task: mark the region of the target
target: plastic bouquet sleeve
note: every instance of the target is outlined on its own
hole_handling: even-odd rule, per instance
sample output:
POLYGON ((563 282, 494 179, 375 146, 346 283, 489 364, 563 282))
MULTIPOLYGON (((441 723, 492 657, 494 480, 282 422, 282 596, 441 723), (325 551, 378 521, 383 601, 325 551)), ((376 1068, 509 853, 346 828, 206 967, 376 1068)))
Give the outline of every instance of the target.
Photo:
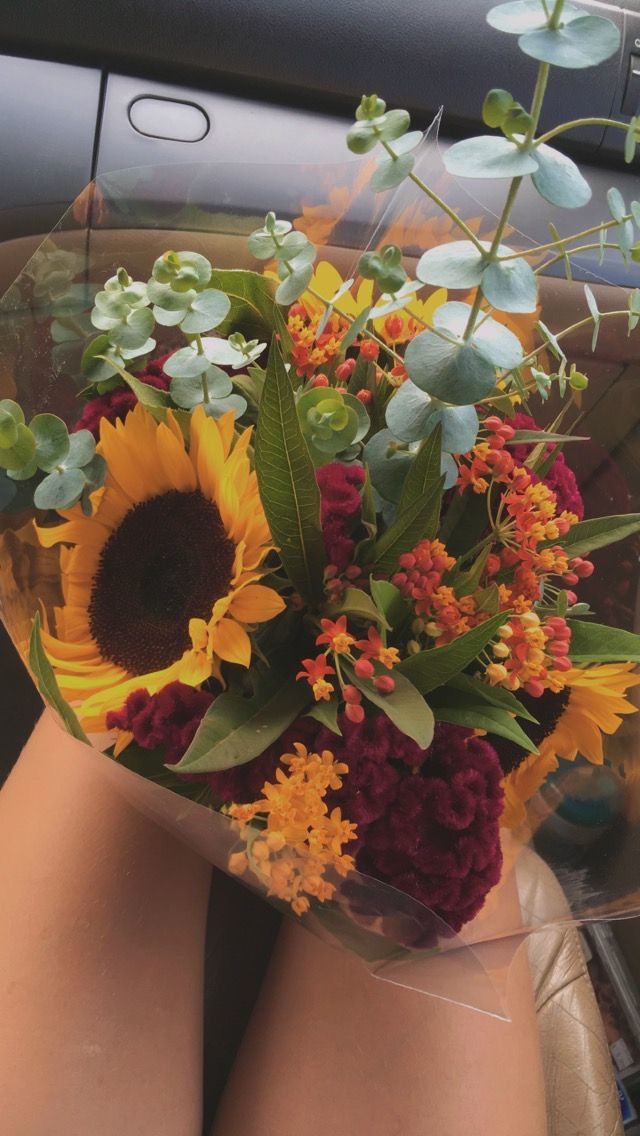
MULTIPOLYGON (((640 912, 640 808, 635 693, 640 647, 636 627, 640 478, 623 406, 638 308, 636 295, 608 284, 604 268, 580 294, 587 314, 565 331, 559 326, 570 283, 545 273, 545 242, 513 230, 465 189, 465 176, 480 178, 491 147, 438 152, 435 133, 408 132, 408 116, 372 96, 363 99, 349 138, 353 157, 338 167, 194 166, 124 170, 90 184, 22 272, 0 304, 0 596, 4 621, 44 697, 77 742, 78 760, 93 761, 131 803, 317 935, 358 955, 377 977, 505 1017, 508 965, 528 934, 549 924, 629 916, 640 912), (607 317, 622 319, 625 333, 591 354, 607 317), (368 152, 383 142, 386 153, 377 164, 368 152)), ((611 195, 606 248, 629 244, 627 208, 611 195)), ((557 214, 567 202, 542 176, 554 159, 525 155, 557 214)), ((499 152, 522 164, 524 150, 506 131, 499 152)), ((570 261, 560 237, 546 259, 570 261)), ((522 193, 542 192, 531 173, 522 193)))

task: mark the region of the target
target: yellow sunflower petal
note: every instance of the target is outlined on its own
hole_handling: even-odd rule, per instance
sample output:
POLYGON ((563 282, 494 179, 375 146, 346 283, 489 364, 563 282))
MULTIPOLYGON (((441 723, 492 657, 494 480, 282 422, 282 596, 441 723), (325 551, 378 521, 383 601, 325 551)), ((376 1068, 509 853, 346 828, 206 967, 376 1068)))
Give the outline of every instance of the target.
POLYGON ((258 584, 250 584, 236 592, 229 606, 229 614, 244 623, 250 624, 264 622, 279 614, 285 607, 284 601, 280 595, 271 588, 258 584))
POLYGON ((193 492, 197 486, 197 481, 194 469, 185 450, 183 440, 178 440, 173 432, 165 424, 160 424, 157 431, 157 444, 158 454, 168 482, 175 490, 182 492, 193 492))
POLYGON ((251 659, 251 643, 248 635, 243 627, 232 619, 225 617, 212 628, 210 632, 211 645, 216 654, 225 661, 248 667, 251 659))

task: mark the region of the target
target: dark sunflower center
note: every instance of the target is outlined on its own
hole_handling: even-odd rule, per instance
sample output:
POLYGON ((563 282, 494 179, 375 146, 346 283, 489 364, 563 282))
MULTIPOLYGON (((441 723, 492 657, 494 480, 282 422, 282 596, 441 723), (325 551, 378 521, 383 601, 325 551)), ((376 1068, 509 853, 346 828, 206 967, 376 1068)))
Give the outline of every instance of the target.
POLYGON ((228 592, 236 546, 227 536, 217 507, 198 491, 190 492, 169 491, 133 507, 105 544, 93 583, 89 607, 90 629, 103 657, 136 675, 161 669, 176 661, 190 644, 188 625, 191 618, 209 619, 214 602, 228 592))
MULTIPOLYGON (((522 704, 539 722, 533 723, 524 719, 518 719, 528 737, 533 741, 536 747, 553 732, 569 701, 570 689, 566 688, 557 694, 547 690, 539 697, 533 697, 522 691, 517 692, 517 698, 522 704)), ((498 755, 505 776, 517 768, 527 755, 522 748, 506 738, 493 735, 490 740, 498 755)))

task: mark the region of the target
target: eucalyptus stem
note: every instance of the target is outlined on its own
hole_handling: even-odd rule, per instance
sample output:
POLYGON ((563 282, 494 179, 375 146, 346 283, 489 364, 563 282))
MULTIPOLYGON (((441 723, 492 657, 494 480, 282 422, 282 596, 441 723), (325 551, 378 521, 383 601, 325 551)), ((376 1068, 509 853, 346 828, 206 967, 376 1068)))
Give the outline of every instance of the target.
MULTIPOLYGON (((633 219, 632 213, 628 213, 623 216, 619 223, 613 218, 566 237, 542 244, 523 250, 512 252, 497 259, 503 262, 518 258, 529 257, 548 250, 563 247, 567 244, 610 228, 618 224, 623 224, 633 219)), ((575 250, 567 249, 569 254, 575 250)))
MULTIPOLYGON (((420 178, 412 171, 408 177, 427 197, 443 211, 474 245, 480 252, 484 252, 483 244, 452 207, 451 207, 420 178)), ((388 141, 380 139, 382 145, 392 159, 397 160, 399 156, 388 141)))
POLYGON ((585 126, 592 125, 596 125, 608 127, 614 127, 621 130, 626 133, 629 129, 628 125, 612 119, 604 117, 585 117, 560 124, 538 137, 535 145, 544 144, 562 133, 585 126))
POLYGON ((568 255, 573 255, 592 250, 603 248, 617 249, 620 247, 614 242, 592 242, 561 252, 534 270, 535 275, 542 273, 547 269, 562 260, 568 255))

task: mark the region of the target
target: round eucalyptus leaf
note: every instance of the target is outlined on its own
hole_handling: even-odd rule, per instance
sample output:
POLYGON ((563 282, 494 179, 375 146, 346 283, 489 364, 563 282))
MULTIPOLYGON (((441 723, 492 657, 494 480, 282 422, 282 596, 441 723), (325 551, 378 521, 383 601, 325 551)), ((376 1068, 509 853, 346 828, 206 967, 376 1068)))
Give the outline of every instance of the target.
POLYGON ((34 460, 36 449, 35 439, 30 430, 22 423, 17 423, 16 428, 16 439, 12 447, 0 448, 0 468, 15 470, 21 470, 34 460))
POLYGON ((132 310, 125 320, 112 330, 110 338, 113 343, 124 348, 136 349, 147 341, 154 327, 154 318, 152 312, 147 308, 141 308, 132 310))
POLYGON ((21 407, 13 399, 0 399, 0 410, 9 414, 17 424, 24 424, 25 420, 25 417, 21 407))
POLYGON ((591 188, 576 165, 570 158, 545 144, 540 144, 535 151, 538 162, 538 171, 532 175, 533 184, 542 197, 550 203, 563 208, 576 208, 587 204, 591 198, 591 188))
POLYGON ((450 453, 441 453, 441 473, 444 477, 443 489, 447 490, 451 488, 456 484, 458 477, 458 466, 450 453))
POLYGON ((611 187, 607 192, 607 202, 612 215, 616 222, 623 222, 627 211, 624 199, 620 191, 615 187, 611 187))
POLYGON ((369 431, 371 424, 368 413, 364 405, 353 395, 345 394, 343 398, 345 405, 355 414, 356 422, 355 434, 350 437, 350 443, 356 443, 362 440, 369 431))
POLYGON ((395 503, 399 501, 405 479, 413 458, 412 454, 407 448, 395 449, 398 440, 388 428, 375 433, 364 447, 363 456, 369 471, 374 488, 384 500, 395 503))
POLYGON ((156 346, 156 339, 150 338, 135 348, 120 348, 119 355, 123 362, 150 354, 156 346))
POLYGON ((234 412, 236 419, 246 412, 247 406, 247 402, 243 396, 234 393, 224 398, 211 400, 209 403, 205 404, 205 412, 208 416, 219 418, 230 411, 234 412))
POLYGON ((443 155, 444 166, 450 174, 467 178, 510 178, 534 173, 538 167, 538 161, 532 152, 520 149, 515 142, 503 137, 491 136, 477 136, 454 144, 443 155))
POLYGON ((162 326, 176 326, 180 324, 185 314, 185 308, 181 307, 177 310, 170 310, 156 306, 154 306, 152 310, 153 317, 158 324, 162 326))
POLYGON ((430 397, 408 378, 396 391, 388 402, 385 417, 387 425, 395 437, 408 442, 420 441, 432 430, 431 419, 435 411, 434 405, 430 397))
POLYGON ((495 368, 477 348, 473 342, 466 344, 444 340, 431 331, 425 331, 409 342, 405 355, 405 364, 408 374, 415 384, 435 398, 456 405, 469 405, 488 395, 495 385, 495 368))
POLYGON ((245 354, 226 339, 214 337, 202 339, 204 353, 211 363, 224 367, 228 366, 235 370, 248 365, 256 360, 263 352, 267 346, 265 342, 258 343, 245 354))
POLYGON ((391 158, 384 159, 378 166, 369 183, 371 189, 375 192, 381 192, 396 187, 411 173, 415 162, 414 156, 408 152, 395 159, 391 158))
POLYGON ((88 489, 92 491, 102 486, 105 481, 108 468, 106 461, 100 454, 96 453, 93 457, 86 465, 82 467, 82 472, 85 478, 85 482, 88 489))
MULTIPOLYGON (((487 23, 494 28, 507 33, 520 35, 526 32, 547 27, 548 19, 540 0, 512 0, 512 2, 500 4, 490 9, 486 17, 487 23)), ((571 4, 566 4, 563 10, 562 19, 566 21, 583 15, 583 10, 571 4)))
POLYGON ((449 301, 440 305, 433 314, 433 323, 435 327, 461 340, 465 332, 471 310, 470 305, 461 301, 449 301))
POLYGON ((186 379, 197 378, 206 372, 210 366, 210 362, 206 355, 199 353, 194 347, 188 346, 173 353, 163 366, 164 372, 173 379, 186 379))
MULTIPOLYGON (((470 288, 480 284, 486 259, 471 241, 453 241, 430 249, 421 256, 416 269, 417 278, 427 284, 451 288, 470 288)), ((489 248, 488 242, 483 242, 484 247, 489 248)))
POLYGON ((247 243, 249 251, 256 259, 265 260, 275 257, 277 245, 272 234, 262 230, 258 230, 249 235, 247 243))
MULTIPOLYGON (((317 253, 316 247, 308 239, 305 244, 297 254, 289 259, 288 264, 293 271, 298 271, 315 261, 317 253)), ((283 268, 283 265, 278 265, 279 270, 283 268)))
POLYGON ((34 494, 34 504, 38 509, 49 510, 58 510, 71 507, 79 500, 85 487, 85 478, 81 469, 74 468, 50 473, 36 488, 34 494))
POLYGON ((474 332, 471 341, 473 347, 479 351, 483 357, 495 367, 503 369, 511 369, 518 366, 524 356, 522 346, 517 336, 502 324, 491 318, 485 318, 478 326, 474 332))
POLYGON ((83 429, 69 435, 69 450, 67 455, 61 464, 65 470, 74 470, 82 468, 92 461, 96 450, 96 445, 94 437, 89 430, 83 429))
POLYGON ((371 310, 369 314, 371 319, 375 319, 382 318, 395 311, 404 309, 411 300, 415 298, 417 291, 421 289, 422 284, 415 281, 407 280, 392 296, 387 293, 383 293, 378 302, 371 310))
POLYGON ((0 448, 9 448, 15 445, 18 437, 17 424, 13 416, 6 410, 0 409, 0 448))
POLYGON ((38 467, 35 456, 25 465, 19 469, 8 469, 6 472, 8 477, 15 481, 23 482, 29 480, 37 473, 38 467))
MULTIPOLYGON (((171 398, 179 406, 186 409, 190 409, 206 401, 203 380, 204 376, 174 377, 170 387, 171 398)), ((217 367, 211 365, 207 368, 206 381, 209 401, 226 397, 232 392, 232 382, 226 373, 217 367)))
POLYGON ((120 322, 118 317, 107 316, 94 308, 91 314, 91 321, 93 326, 100 331, 111 331, 120 322))
POLYGON ((229 297, 222 291, 215 289, 207 289, 195 297, 191 304, 188 312, 180 324, 181 330, 188 334, 198 334, 209 331, 216 327, 225 319, 229 312, 231 304, 229 297))
POLYGON ((379 137, 384 140, 389 142, 399 138, 407 133, 410 122, 410 115, 405 109, 396 109, 387 112, 383 117, 383 122, 379 129, 379 137))
POLYGON ((30 423, 30 428, 36 443, 36 459, 39 468, 46 472, 50 472, 62 463, 69 453, 70 447, 70 441, 67 427, 63 420, 53 414, 43 413, 35 416, 30 423))
POLYGON ((311 264, 289 275, 278 287, 275 294, 275 299, 278 304, 288 305, 294 302, 305 290, 308 286, 313 274, 313 268, 311 264))
POLYGON ((148 286, 148 293, 150 302, 166 311, 186 311, 198 294, 195 289, 179 292, 175 291, 170 284, 162 283, 150 280, 148 286))
MULTIPOLYGON (((640 202, 634 200, 630 204, 630 210, 636 224, 640 229, 640 202)), ((0 407, 2 404, 0 402, 0 407)))
POLYGON ((536 311, 537 301, 537 279, 531 267, 523 257, 511 260, 494 262, 488 265, 483 274, 481 287, 485 297, 491 305, 501 311, 513 313, 530 313, 536 311))
POLYGON ((0 511, 6 509, 11 503, 17 495, 17 488, 13 481, 4 474, 0 475, 0 511))
POLYGON ((608 59, 620 49, 620 33, 616 25, 607 18, 589 15, 582 15, 556 29, 546 28, 526 32, 519 40, 519 47, 527 55, 541 62, 569 69, 581 69, 598 65, 608 59))
POLYGON ((378 138, 370 123, 366 121, 360 121, 355 123, 349 130, 347 136, 347 146, 352 152, 360 155, 368 152, 374 148, 378 142, 378 138))
POLYGON ((293 231, 285 236, 280 246, 277 247, 273 255, 280 260, 292 260, 300 255, 306 249, 310 242, 304 233, 297 231, 293 231))
POLYGON ((399 155, 407 153, 416 148, 421 142, 424 136, 420 130, 411 131, 398 138, 393 141, 393 150, 399 155))

